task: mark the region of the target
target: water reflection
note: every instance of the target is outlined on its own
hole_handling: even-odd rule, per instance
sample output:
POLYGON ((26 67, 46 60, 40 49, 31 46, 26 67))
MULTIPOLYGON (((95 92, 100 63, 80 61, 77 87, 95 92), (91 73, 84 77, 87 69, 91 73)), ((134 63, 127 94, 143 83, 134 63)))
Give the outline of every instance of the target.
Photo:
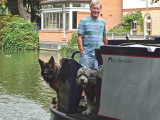
POLYGON ((51 57, 49 56, 54 56, 57 63, 59 64, 60 55, 58 53, 46 51, 8 51, 0 50, 0 119, 9 120, 9 119, 16 120, 26 120, 30 119, 35 120, 48 120, 50 117, 49 106, 51 103, 51 99, 54 94, 55 94, 53 90, 47 85, 40 75, 40 67, 38 63, 38 58, 40 58, 46 61, 51 57))

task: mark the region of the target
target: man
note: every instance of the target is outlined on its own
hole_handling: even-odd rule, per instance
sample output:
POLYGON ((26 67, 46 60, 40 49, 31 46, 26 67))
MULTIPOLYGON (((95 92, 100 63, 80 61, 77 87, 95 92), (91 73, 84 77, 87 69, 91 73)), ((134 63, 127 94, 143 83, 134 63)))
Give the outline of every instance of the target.
POLYGON ((102 4, 98 1, 92 1, 90 5, 90 9, 91 13, 90 16, 84 18, 80 20, 80 22, 78 28, 78 34, 77 41, 80 52, 80 58, 79 63, 83 65, 92 69, 97 69, 98 67, 98 63, 95 56, 95 48, 99 48, 101 45, 103 40, 104 45, 105 43, 106 45, 108 41, 107 36, 106 29, 106 25, 105 21, 101 18, 99 18, 99 15, 102 8, 102 4))

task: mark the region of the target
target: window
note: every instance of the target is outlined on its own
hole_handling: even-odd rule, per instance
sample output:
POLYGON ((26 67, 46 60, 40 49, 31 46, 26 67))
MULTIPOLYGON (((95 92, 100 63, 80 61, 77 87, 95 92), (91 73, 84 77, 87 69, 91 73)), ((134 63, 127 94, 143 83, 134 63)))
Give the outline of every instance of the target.
POLYGON ((149 15, 148 14, 145 18, 144 31, 145 35, 150 35, 151 33, 151 16, 149 15))
POLYGON ((151 35, 151 18, 148 14, 147 21, 147 34, 150 35, 151 35))
POLYGON ((62 27, 62 13, 45 13, 43 19, 44 17, 43 22, 44 20, 43 27, 45 29, 61 29, 62 27))
POLYGON ((84 11, 84 10, 88 12, 89 10, 89 3, 79 3, 73 2, 75 3, 65 3, 59 4, 43 5, 42 15, 43 14, 41 18, 43 23, 42 24, 42 29, 47 30, 56 30, 63 29, 67 30, 72 29, 77 29, 77 16, 78 18, 77 13, 77 9, 80 11, 84 11), (62 10, 62 6, 64 5, 64 7, 62 10), (82 8, 82 9, 78 9, 80 8, 82 8), (63 12, 63 16, 62 14, 63 12))
POLYGON ((73 3, 73 7, 81 7, 81 4, 79 3, 73 3))
POLYGON ((51 5, 43 5, 43 9, 49 9, 54 7, 51 5))
POLYGON ((62 8, 62 4, 53 4, 53 8, 62 8))
POLYGON ((73 3, 73 7, 78 7, 89 8, 89 4, 83 3, 73 3))
POLYGON ((68 30, 69 28, 69 13, 65 13, 65 29, 68 30))
POLYGON ((62 8, 62 4, 53 4, 51 5, 43 5, 43 9, 47 9, 56 8, 62 8))
POLYGON ((72 20, 72 29, 77 29, 77 12, 73 12, 72 17, 73 17, 72 20))
POLYGON ((132 35, 136 35, 137 33, 137 21, 134 21, 132 24, 131 36, 132 35))
POLYGON ((65 3, 65 7, 70 7, 70 3, 65 3))

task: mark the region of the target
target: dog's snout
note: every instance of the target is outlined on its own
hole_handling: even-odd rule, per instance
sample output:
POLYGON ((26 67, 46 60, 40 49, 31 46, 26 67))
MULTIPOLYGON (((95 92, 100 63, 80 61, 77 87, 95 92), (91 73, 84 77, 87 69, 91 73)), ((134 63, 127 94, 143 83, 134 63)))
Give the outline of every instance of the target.
POLYGON ((43 72, 43 73, 46 77, 48 74, 48 70, 46 68, 43 72))
POLYGON ((82 81, 80 82, 84 82, 85 79, 83 78, 79 79, 82 81))
POLYGON ((46 72, 42 73, 46 76, 48 75, 46 72))

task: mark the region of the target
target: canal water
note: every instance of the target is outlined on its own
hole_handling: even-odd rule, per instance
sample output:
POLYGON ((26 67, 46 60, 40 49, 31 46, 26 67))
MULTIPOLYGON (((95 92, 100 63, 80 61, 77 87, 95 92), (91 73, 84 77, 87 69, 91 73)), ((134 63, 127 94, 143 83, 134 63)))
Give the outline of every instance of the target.
POLYGON ((59 60, 61 57, 58 52, 46 51, 12 51, 0 50, 0 120, 49 120, 50 118, 50 114, 49 107, 51 103, 51 99, 53 95, 54 97, 55 92, 49 87, 43 79, 40 74, 40 67, 38 62, 38 58, 43 59, 41 60, 48 61, 50 58, 50 56, 54 56, 56 63, 60 64, 59 63, 59 60))

